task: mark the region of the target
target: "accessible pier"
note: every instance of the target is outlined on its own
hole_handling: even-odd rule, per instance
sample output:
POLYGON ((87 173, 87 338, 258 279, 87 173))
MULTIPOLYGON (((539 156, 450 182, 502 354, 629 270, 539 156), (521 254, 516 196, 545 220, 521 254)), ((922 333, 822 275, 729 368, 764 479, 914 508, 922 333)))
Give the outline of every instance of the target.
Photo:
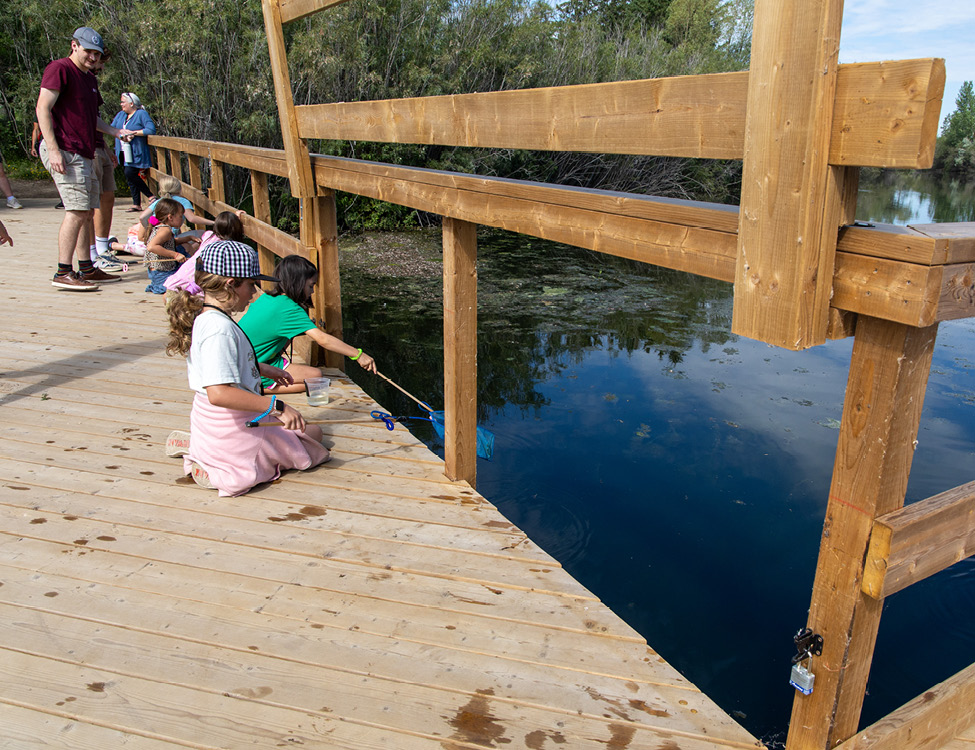
POLYGON ((323 426, 334 458, 314 471, 291 473, 240 498, 222 498, 185 480, 181 460, 165 457, 164 442, 171 429, 188 429, 191 398, 183 360, 164 355, 167 327, 161 297, 145 293, 145 273, 138 264, 95 293, 60 292, 49 284, 60 217, 49 199, 31 199, 23 212, 3 217, 18 244, 4 250, 6 271, 0 283, 3 336, 0 420, 0 725, 4 748, 276 748, 637 748, 756 748, 761 744, 674 669, 637 634, 465 482, 446 479, 443 461, 399 425, 392 433, 368 414, 380 407, 336 368, 329 406, 313 409, 290 397, 306 416, 347 421, 323 426))

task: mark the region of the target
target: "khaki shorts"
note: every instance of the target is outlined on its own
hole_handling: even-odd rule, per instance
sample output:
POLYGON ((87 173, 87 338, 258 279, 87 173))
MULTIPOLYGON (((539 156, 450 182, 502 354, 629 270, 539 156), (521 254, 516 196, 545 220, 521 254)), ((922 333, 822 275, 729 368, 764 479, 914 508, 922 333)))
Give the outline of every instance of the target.
POLYGON ((94 173, 100 185, 100 194, 109 193, 115 194, 116 189, 115 170, 107 148, 96 148, 93 164, 94 173))
POLYGON ((57 187, 66 211, 87 211, 99 207, 101 188, 93 168, 92 161, 72 152, 61 151, 65 169, 63 174, 52 170, 46 143, 42 142, 39 151, 42 162, 51 175, 57 187))

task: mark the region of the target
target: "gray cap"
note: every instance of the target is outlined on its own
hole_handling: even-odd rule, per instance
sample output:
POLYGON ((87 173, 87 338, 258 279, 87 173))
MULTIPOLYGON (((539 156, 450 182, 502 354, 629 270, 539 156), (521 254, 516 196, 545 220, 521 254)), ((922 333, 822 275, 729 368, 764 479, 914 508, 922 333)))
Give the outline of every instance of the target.
POLYGON ((89 27, 78 27, 74 33, 72 39, 78 42, 81 47, 87 50, 94 50, 104 54, 104 43, 102 37, 93 29, 89 27))

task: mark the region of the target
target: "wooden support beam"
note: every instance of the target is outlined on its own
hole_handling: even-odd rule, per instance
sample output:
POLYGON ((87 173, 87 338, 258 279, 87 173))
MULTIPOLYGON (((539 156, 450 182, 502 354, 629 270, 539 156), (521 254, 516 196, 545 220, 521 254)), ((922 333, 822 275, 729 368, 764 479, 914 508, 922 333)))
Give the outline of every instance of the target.
POLYGON ((866 559, 862 589, 866 594, 879 600, 975 554, 975 481, 912 504, 878 518, 874 524, 866 559))
POLYGON ((210 180, 211 184, 208 193, 209 199, 216 203, 226 203, 225 179, 223 163, 211 157, 210 162, 210 180))
MULTIPOLYGON (((329 334, 341 339, 343 338, 342 306, 338 250, 338 230, 336 197, 334 191, 328 190, 325 194, 314 199, 316 203, 316 233, 319 277, 315 292, 314 303, 315 316, 320 326, 329 334)), ((325 365, 345 371, 345 360, 342 355, 331 351, 325 351, 325 365)))
POLYGON ((169 149, 164 147, 157 147, 154 149, 156 158, 156 163, 159 170, 167 174, 172 174, 168 161, 169 149))
MULTIPOLYGON (((606 153, 643 154, 697 158, 743 159, 749 72, 738 72, 571 86, 391 100, 304 105, 294 108, 299 135, 308 138, 606 153)), ((832 113, 828 161, 838 166, 930 167, 933 157, 932 122, 937 124, 944 84, 944 61, 928 59, 838 66, 835 101, 823 106, 832 113)))
POLYGON ((843 0, 756 0, 747 104, 739 232, 732 332, 796 351, 825 342, 832 275, 841 198, 846 195, 841 172, 828 163, 843 0))
POLYGON ((277 106, 281 124, 284 149, 287 156, 288 172, 292 194, 298 198, 312 198, 316 193, 307 144, 299 135, 297 125, 283 32, 280 0, 262 0, 262 4, 277 106))
MULTIPOLYGON (((316 198, 312 197, 299 199, 299 240, 302 245, 311 249, 310 262, 320 268, 320 262, 318 246, 318 223, 316 198)), ((295 339, 293 343, 293 350, 296 355, 309 365, 318 366, 324 359, 318 343, 306 336, 302 336, 295 339)), ((322 293, 320 289, 316 289, 316 296, 312 303, 317 306, 319 302, 318 296, 322 293)))
POLYGON ((975 663, 929 690, 838 746, 835 750, 935 750, 946 747, 952 740, 975 724, 975 663))
MULTIPOLYGON (((253 215, 255 220, 267 225, 271 225, 271 215, 267 175, 262 172, 251 170, 250 175, 253 203, 253 215)), ((274 276, 275 258, 270 249, 258 242, 258 254, 261 273, 265 275, 274 276)))
POLYGON ((826 750, 856 733, 883 603, 861 593, 864 560, 874 519, 903 506, 935 338, 938 326, 920 329, 859 316, 839 437, 807 626, 824 637, 823 656, 812 658, 810 668, 817 680, 811 696, 796 693, 787 744, 788 750, 826 750))
MULTIPOLYGON (((203 184, 201 163, 202 158, 194 153, 187 153, 188 163, 188 175, 190 184, 196 191, 202 191, 203 184)), ((199 215, 203 210, 203 207, 194 201, 194 212, 199 215)), ((195 229, 201 229, 203 225, 197 225, 195 229)), ((188 195, 183 195, 191 200, 188 195)))
POLYGON ((473 488, 476 483, 477 373, 477 226, 472 223, 445 217, 443 223, 444 335, 445 431, 445 472, 448 479, 467 481, 473 488))

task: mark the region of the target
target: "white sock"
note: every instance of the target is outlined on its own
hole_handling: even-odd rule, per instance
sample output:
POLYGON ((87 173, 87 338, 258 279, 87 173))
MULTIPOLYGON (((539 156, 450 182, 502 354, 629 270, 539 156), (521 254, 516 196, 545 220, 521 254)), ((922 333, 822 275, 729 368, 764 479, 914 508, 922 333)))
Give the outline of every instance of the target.
POLYGON ((108 237, 95 237, 96 243, 97 252, 100 254, 106 253, 110 250, 108 237))
POLYGON ((97 259, 98 255, 96 245, 92 244, 94 245, 90 245, 90 254, 92 262, 93 262, 97 259))

